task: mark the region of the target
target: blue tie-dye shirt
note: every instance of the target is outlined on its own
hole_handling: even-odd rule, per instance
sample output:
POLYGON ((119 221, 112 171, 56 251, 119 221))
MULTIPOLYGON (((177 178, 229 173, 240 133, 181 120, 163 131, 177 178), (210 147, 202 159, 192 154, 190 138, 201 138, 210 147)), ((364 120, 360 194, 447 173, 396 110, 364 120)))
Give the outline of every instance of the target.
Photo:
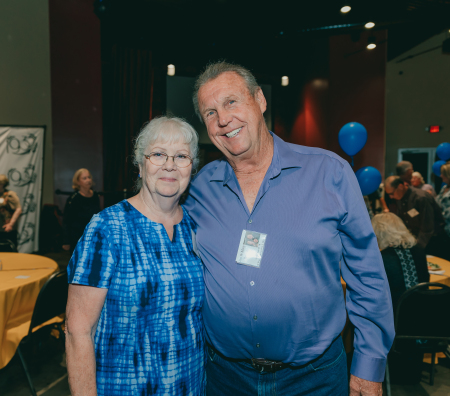
POLYGON ((101 312, 95 336, 95 348, 97 372, 97 395, 193 395, 204 395, 204 347, 201 311, 204 295, 201 261, 193 252, 192 233, 196 226, 183 208, 183 220, 174 227, 173 241, 170 240, 162 224, 152 222, 125 200, 104 210, 92 218, 77 246, 68 267, 69 283, 109 289, 101 312))

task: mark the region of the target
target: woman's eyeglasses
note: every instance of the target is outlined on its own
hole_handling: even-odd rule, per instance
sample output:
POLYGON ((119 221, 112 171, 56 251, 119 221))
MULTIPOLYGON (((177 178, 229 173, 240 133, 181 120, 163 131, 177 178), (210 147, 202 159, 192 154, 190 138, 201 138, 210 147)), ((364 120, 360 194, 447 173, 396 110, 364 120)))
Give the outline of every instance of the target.
POLYGON ((144 154, 144 157, 150 160, 151 163, 157 166, 162 166, 167 162, 168 158, 172 158, 176 166, 182 168, 187 167, 193 162, 192 158, 185 154, 177 154, 173 156, 169 156, 165 153, 161 153, 155 152, 156 153, 151 153, 147 155, 144 154))

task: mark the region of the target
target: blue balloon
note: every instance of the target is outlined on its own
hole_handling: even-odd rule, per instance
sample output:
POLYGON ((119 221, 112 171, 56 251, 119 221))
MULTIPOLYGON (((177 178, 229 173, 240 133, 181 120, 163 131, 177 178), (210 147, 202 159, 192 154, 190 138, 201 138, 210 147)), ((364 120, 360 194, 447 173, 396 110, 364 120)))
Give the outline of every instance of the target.
POLYGON ((447 161, 441 160, 439 161, 437 161, 433 164, 432 169, 433 172, 436 176, 441 177, 441 166, 447 163, 445 162, 447 161))
POLYGON ((437 147, 436 152, 437 156, 442 160, 446 161, 450 159, 450 143, 444 142, 446 143, 442 143, 437 147))
POLYGON ((360 169, 356 172, 356 176, 360 186, 361 190, 363 196, 368 195, 374 192, 379 188, 382 178, 380 172, 376 168, 369 166, 360 169))
POLYGON ((353 156, 357 153, 363 148, 367 141, 367 132, 365 128, 362 124, 355 122, 351 122, 344 125, 339 132, 338 137, 340 146, 347 155, 353 156))

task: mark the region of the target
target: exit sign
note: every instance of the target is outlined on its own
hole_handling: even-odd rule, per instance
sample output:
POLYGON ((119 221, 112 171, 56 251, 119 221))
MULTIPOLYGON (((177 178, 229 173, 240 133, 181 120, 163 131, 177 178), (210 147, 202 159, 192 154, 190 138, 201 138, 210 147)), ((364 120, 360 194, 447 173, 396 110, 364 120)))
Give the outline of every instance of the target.
POLYGON ((426 127, 425 130, 430 133, 439 133, 443 128, 442 126, 436 125, 433 125, 426 127))

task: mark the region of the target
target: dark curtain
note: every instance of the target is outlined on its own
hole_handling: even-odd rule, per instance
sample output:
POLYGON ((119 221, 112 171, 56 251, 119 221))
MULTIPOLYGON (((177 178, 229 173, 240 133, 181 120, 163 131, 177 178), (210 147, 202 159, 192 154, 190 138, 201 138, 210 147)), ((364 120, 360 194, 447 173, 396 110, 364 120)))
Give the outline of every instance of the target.
POLYGON ((123 190, 127 188, 128 196, 132 195, 134 184, 138 174, 138 169, 133 166, 133 141, 144 124, 153 116, 151 108, 152 103, 154 72, 152 68, 152 57, 150 51, 144 49, 126 48, 114 45, 108 58, 104 63, 103 68, 104 75, 103 81, 105 85, 103 91, 104 115, 104 131, 103 136, 104 158, 104 188, 106 192, 117 192, 105 196, 105 207, 118 202, 125 197, 123 190))

